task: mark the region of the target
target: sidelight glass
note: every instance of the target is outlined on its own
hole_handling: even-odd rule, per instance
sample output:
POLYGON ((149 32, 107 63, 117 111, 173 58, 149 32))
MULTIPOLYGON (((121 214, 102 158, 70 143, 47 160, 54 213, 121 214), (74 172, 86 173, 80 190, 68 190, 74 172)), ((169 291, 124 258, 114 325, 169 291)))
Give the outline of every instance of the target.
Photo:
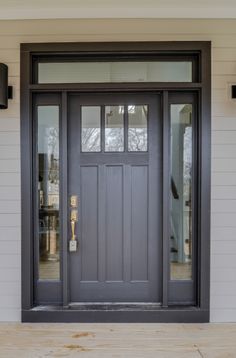
POLYGON ((147 124, 148 110, 148 106, 146 105, 129 105, 128 108, 128 150, 133 152, 140 151, 147 151, 147 124))
POLYGON ((192 223, 192 150, 193 145, 192 124, 192 104, 172 104, 171 107, 171 191, 170 195, 171 211, 170 255, 171 266, 170 273, 171 280, 190 280, 192 277, 192 260, 193 246, 192 223))
POLYGON ((60 277, 60 252, 59 197, 59 164, 59 106, 38 106, 37 109, 38 118, 37 125, 37 158, 38 172, 37 176, 38 186, 38 229, 39 251, 39 279, 54 279, 58 280, 60 277))
POLYGON ((101 150, 101 107, 99 106, 82 106, 81 109, 81 114, 82 118, 81 123, 82 126, 81 131, 81 142, 82 152, 100 152, 101 150))
POLYGON ((105 106, 105 151, 108 152, 119 152, 124 151, 124 106, 105 106))
POLYGON ((70 62, 40 62, 38 65, 38 84, 51 83, 108 83, 141 82, 192 82, 192 61, 187 60, 177 61, 139 61, 101 62, 80 62, 76 61, 70 62))

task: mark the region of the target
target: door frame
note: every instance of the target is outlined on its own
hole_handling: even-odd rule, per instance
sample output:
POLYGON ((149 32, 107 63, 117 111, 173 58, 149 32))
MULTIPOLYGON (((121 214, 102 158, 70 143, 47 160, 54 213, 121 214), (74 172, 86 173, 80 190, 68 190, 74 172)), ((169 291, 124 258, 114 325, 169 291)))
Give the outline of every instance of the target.
MULTIPOLYGON (((21 153, 22 235, 22 321, 66 322, 92 321, 115 322, 209 322, 210 252, 210 194, 211 116, 211 42, 195 42, 134 42, 100 43, 67 43, 21 44, 21 153), (140 310, 122 311, 74 311, 67 309, 68 297, 68 288, 66 284, 68 278, 67 241, 63 245, 62 280, 63 284, 62 295, 62 305, 53 307, 34 307, 34 288, 33 233, 34 209, 33 200, 35 189, 32 179, 34 169, 32 107, 34 93, 60 93, 62 108, 61 116, 63 145, 61 151, 62 157, 66 158, 67 134, 66 122, 67 114, 67 92, 74 92, 90 93, 95 91, 100 92, 112 91, 117 92, 162 92, 163 126, 163 296, 162 307, 155 311, 140 310), (198 263, 199 271, 197 279, 198 293, 198 305, 193 307, 189 306, 168 307, 169 283, 169 222, 169 179, 170 175, 169 160, 169 110, 168 93, 175 91, 195 92, 198 96, 199 110, 198 165, 199 176, 198 191, 198 263), (50 56, 55 58, 65 55, 85 55, 94 58, 103 56, 118 60, 123 56, 128 56, 136 60, 148 56, 170 56, 174 59, 176 55, 197 59, 192 62, 197 74, 191 83, 104 83, 91 84, 87 83, 79 84, 34 84, 35 77, 33 71, 35 64, 40 56, 50 56)), ((61 188, 64 196, 67 191, 67 165, 66 160, 62 160, 61 188)), ((62 215, 67 216, 67 199, 61 206, 62 215)), ((63 236, 67 235, 67 222, 61 228, 63 236)))

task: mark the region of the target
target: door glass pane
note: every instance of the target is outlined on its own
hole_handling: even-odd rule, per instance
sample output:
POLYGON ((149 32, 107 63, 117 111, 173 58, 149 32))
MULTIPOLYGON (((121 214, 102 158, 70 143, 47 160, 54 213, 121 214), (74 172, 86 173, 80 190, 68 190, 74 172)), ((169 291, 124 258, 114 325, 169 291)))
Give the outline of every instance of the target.
POLYGON ((172 280, 188 280, 192 278, 192 194, 191 196, 192 188, 192 104, 173 104, 171 107, 171 201, 171 235, 170 239, 171 277, 172 280))
POLYGON ((105 106, 105 151, 108 152, 119 152, 124 151, 124 106, 105 106))
POLYGON ((81 142, 82 152, 100 152, 101 150, 101 107, 99 106, 82 106, 81 109, 82 122, 81 137, 81 142))
POLYGON ((137 62, 133 61, 127 62, 50 62, 42 62, 38 64, 38 83, 103 83, 126 82, 192 82, 192 61, 149 61, 137 62))
POLYGON ((38 106, 38 125, 37 136, 38 142, 37 146, 38 168, 38 224, 39 246, 39 279, 60 279, 60 243, 59 220, 59 106, 38 106))
POLYGON ((146 105, 129 105, 128 108, 128 150, 131 151, 147 151, 147 126, 148 106, 146 105))

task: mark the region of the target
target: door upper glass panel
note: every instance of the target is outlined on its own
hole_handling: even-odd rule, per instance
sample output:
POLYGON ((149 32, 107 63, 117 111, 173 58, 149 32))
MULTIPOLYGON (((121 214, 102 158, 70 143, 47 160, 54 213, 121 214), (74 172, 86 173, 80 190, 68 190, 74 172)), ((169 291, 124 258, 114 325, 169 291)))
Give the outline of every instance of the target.
POLYGON ((101 148, 101 107, 99 106, 82 106, 81 111, 81 118, 82 116, 81 125, 81 136, 82 152, 100 152, 101 148))
POLYGON ((54 83, 115 83, 138 82, 192 82, 193 65, 192 61, 188 60, 165 61, 147 61, 137 62, 133 61, 125 62, 72 62, 38 62, 38 77, 37 81, 39 84, 54 83))
POLYGON ((144 104, 134 105, 127 105, 121 104, 119 105, 85 106, 81 106, 81 151, 86 153, 91 152, 106 152, 148 152, 148 105, 144 104))
POLYGON ((128 149, 130 152, 143 151, 147 151, 147 124, 148 106, 146 105, 131 105, 129 106, 128 107, 128 149))
POLYGON ((105 151, 108 152, 120 152, 124 151, 124 106, 105 106, 105 151))

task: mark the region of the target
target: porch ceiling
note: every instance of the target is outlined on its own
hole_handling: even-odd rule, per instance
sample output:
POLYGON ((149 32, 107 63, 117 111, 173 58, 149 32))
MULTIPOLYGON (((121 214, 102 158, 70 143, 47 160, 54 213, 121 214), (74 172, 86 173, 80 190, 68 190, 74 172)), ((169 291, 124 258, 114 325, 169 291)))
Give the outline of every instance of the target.
POLYGON ((236 0, 143 0, 42 0, 38 1, 34 0, 0 0, 0 19, 40 19, 73 18, 236 18, 236 0))

